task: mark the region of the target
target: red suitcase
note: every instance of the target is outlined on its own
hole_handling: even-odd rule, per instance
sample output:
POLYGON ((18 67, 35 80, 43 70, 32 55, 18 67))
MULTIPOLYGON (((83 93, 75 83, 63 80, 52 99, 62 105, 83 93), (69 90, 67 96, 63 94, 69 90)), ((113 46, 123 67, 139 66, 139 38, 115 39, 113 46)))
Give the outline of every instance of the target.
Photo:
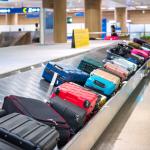
POLYGON ((128 71, 124 69, 119 66, 116 65, 109 62, 108 62, 104 65, 104 69, 105 68, 114 74, 120 77, 122 80, 123 81, 127 79, 129 75, 129 72, 128 71))
POLYGON ((55 93, 51 95, 53 96, 52 97, 56 96, 56 95, 63 99, 64 100, 68 101, 85 110, 86 110, 87 116, 93 111, 96 105, 96 103, 98 99, 98 95, 92 92, 87 89, 76 84, 71 82, 67 82, 59 86, 55 89, 55 93))

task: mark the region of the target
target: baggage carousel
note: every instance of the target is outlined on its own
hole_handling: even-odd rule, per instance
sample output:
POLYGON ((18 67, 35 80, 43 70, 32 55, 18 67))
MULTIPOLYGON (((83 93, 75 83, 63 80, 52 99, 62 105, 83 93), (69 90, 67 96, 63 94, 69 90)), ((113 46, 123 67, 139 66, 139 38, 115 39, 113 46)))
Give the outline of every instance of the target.
MULTIPOLYGON (((129 80, 128 82, 123 85, 123 86, 105 105, 86 125, 83 129, 78 132, 66 145, 63 149, 66 150, 78 150, 76 149, 85 150, 90 150, 107 127, 129 97, 139 84, 145 76, 146 70, 147 72, 148 66, 147 68, 148 60, 129 80)), ((48 83, 40 77, 44 68, 44 64, 41 64, 24 70, 21 70, 15 73, 7 75, 7 77, 2 77, 0 80, 0 102, 2 103, 5 96, 11 95, 15 95, 27 97, 37 99, 43 101, 47 100, 48 99, 47 94, 48 96, 49 83, 48 83), (42 65, 42 67, 38 67, 41 66, 42 65)), ((59 60, 59 62, 58 63, 71 65, 77 67, 80 62, 81 59, 85 56, 92 57, 98 60, 102 61, 106 56, 106 50, 111 47, 107 47, 107 48, 96 50, 79 55, 74 57, 68 58, 64 60, 59 60)))

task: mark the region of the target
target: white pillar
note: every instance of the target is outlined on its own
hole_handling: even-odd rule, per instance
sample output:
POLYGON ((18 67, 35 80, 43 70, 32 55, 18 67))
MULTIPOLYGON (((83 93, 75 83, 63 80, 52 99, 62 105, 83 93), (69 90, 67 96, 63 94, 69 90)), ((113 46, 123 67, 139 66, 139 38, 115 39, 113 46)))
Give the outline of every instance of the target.
POLYGON ((41 7, 40 12, 40 44, 45 44, 45 12, 43 7, 41 7))

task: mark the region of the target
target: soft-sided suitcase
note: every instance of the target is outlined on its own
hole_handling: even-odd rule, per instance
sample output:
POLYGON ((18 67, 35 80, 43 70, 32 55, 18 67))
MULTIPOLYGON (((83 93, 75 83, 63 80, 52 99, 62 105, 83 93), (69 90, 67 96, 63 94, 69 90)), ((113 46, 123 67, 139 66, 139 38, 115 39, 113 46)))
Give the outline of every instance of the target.
POLYGON ((118 76, 122 79, 122 81, 126 80, 129 76, 129 72, 125 69, 124 69, 117 65, 113 64, 109 62, 107 62, 104 66, 105 68, 114 74, 118 76))
POLYGON ((98 98, 97 94, 94 93, 90 91, 85 88, 71 82, 67 83, 67 82, 59 86, 55 89, 55 93, 53 94, 52 95, 52 99, 54 96, 58 96, 62 99, 74 104, 82 109, 86 110, 86 116, 89 116, 92 112, 93 111, 95 106, 98 99, 98 98))
POLYGON ((2 139, 0 139, 0 150, 24 150, 15 145, 2 139))
POLYGON ((60 135, 60 140, 58 141, 59 147, 67 143, 70 138, 71 130, 70 132, 70 127, 61 115, 58 114, 52 107, 45 103, 41 101, 29 98, 27 98, 16 96, 11 96, 5 97, 4 101, 3 108, 8 114, 16 112, 21 114, 26 115, 33 118, 50 126, 55 126, 58 131, 60 135))
POLYGON ((139 65, 139 61, 136 59, 132 57, 128 57, 130 58, 127 58, 127 60, 138 65, 139 65))
POLYGON ((126 58, 126 56, 127 58, 133 48, 125 44, 120 44, 122 43, 118 44, 119 45, 115 47, 108 50, 107 49, 107 54, 108 60, 110 56, 111 58, 112 55, 116 55, 117 56, 118 55, 126 58))
POLYGON ((149 58, 149 54, 143 50, 133 49, 131 53, 132 54, 134 54, 144 57, 145 61, 146 60, 149 58))
POLYGON ((129 60, 123 59, 125 58, 117 57, 119 58, 115 58, 111 60, 111 62, 129 71, 130 75, 131 74, 137 70, 137 65, 133 63, 128 61, 129 60))
POLYGON ((44 79, 50 82, 51 82, 52 79, 55 72, 58 74, 57 81, 56 79, 55 85, 57 86, 65 82, 74 82, 79 84, 84 85, 84 84, 89 76, 88 74, 76 68, 70 66, 64 65, 63 66, 59 64, 60 65, 53 63, 48 63, 45 68, 42 76, 44 79))
POLYGON ((119 37, 117 36, 107 36, 103 39, 106 40, 119 40, 119 37))
POLYGON ((134 42, 139 44, 142 45, 145 43, 146 43, 146 41, 136 38, 134 38, 133 41, 134 42))
POLYGON ((119 87, 120 83, 120 78, 114 75, 100 69, 98 69, 94 70, 92 73, 91 71, 91 75, 94 75, 99 76, 108 80, 112 82, 116 85, 116 89, 119 87))
POLYGON ((116 89, 116 85, 112 82, 110 82, 110 81, 103 78, 99 76, 93 75, 94 76, 90 76, 86 82, 85 87, 89 88, 96 91, 97 92, 99 92, 107 96, 111 96, 114 92, 116 89))
POLYGON ((55 127, 49 127, 49 126, 39 122, 27 116, 22 115, 17 113, 13 113, 11 114, 10 114, 1 118, 0 119, 0 138, 4 139, 5 140, 26 150, 53 150, 55 146, 56 147, 59 136, 59 134, 56 130, 55 127))
POLYGON ((141 45, 141 49, 145 51, 150 51, 150 49, 146 47, 142 46, 141 45))
POLYGON ((95 69, 100 68, 104 67, 103 66, 103 63, 95 60, 91 58, 85 57, 84 56, 83 61, 82 59, 78 67, 78 69, 79 69, 89 74, 95 69))
POLYGON ((128 45, 132 47, 137 49, 141 49, 141 45, 137 43, 133 42, 129 42, 128 45))
POLYGON ((131 54, 130 57, 132 57, 138 60, 140 64, 143 64, 145 61, 144 57, 134 54, 131 54))
POLYGON ((60 97, 56 96, 50 99, 50 105, 64 118, 76 134, 76 132, 77 132, 84 126, 86 118, 86 112, 85 110, 80 108, 73 104, 65 100, 62 100, 60 97))

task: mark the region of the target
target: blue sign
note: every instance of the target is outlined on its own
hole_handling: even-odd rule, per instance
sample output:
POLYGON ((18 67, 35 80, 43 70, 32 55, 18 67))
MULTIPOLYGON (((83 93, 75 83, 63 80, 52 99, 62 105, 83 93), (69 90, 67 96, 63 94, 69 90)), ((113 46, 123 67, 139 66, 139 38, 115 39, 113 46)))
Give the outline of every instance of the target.
POLYGON ((80 17, 84 17, 85 16, 84 12, 78 12, 74 14, 76 15, 74 16, 80 17))
POLYGON ((26 17, 30 19, 39 18, 40 17, 40 13, 38 12, 34 13, 28 13, 27 12, 26 17))
POLYGON ((10 14, 23 13, 25 14, 30 13, 40 12, 40 8, 38 7, 25 7, 21 8, 0 8, 0 14, 10 14))
MULTIPOLYGON (((108 19, 104 18, 102 20, 102 32, 107 32, 107 20, 108 19)), ((106 36, 106 33, 105 33, 103 34, 102 35, 103 40, 106 36)))

